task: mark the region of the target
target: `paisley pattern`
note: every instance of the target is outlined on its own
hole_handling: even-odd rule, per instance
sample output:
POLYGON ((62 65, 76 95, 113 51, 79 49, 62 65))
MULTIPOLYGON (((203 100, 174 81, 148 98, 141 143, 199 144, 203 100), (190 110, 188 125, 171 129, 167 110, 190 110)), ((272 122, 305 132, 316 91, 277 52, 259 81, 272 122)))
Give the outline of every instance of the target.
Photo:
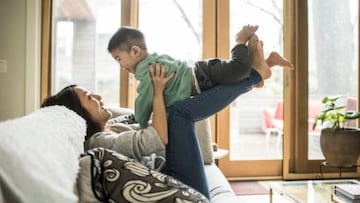
POLYGON ((81 156, 91 156, 92 160, 91 175, 92 173, 92 189, 97 199, 104 202, 125 202, 148 203, 154 202, 185 203, 195 202, 200 203, 205 203, 210 201, 199 192, 177 180, 160 172, 152 170, 140 163, 123 155, 111 150, 102 148, 95 148, 88 151, 81 156))

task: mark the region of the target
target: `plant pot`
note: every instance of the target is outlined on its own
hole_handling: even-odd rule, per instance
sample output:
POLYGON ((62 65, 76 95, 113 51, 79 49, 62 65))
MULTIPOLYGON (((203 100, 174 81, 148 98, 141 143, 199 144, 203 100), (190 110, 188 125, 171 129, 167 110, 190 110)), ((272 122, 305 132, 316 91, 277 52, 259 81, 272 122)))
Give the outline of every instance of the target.
POLYGON ((356 164, 360 154, 360 129, 339 129, 335 130, 328 128, 322 129, 321 133, 320 142, 321 149, 324 156, 329 165, 337 167, 352 167, 356 164))

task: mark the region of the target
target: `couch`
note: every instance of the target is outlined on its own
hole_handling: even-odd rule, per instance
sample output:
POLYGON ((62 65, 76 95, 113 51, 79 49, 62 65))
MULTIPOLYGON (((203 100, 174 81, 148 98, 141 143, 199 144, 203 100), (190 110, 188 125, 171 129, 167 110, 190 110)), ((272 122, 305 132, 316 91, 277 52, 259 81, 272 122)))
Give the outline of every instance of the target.
MULTIPOLYGON (((79 166, 79 158, 83 152, 83 143, 86 130, 85 121, 75 113, 64 107, 60 106, 53 106, 40 109, 33 112, 28 115, 14 119, 0 122, 0 202, 34 202, 39 203, 44 202, 61 203, 80 202, 78 187, 79 166)), ((205 168, 210 188, 211 198, 211 202, 236 202, 236 197, 231 188, 229 183, 219 169, 214 163, 212 151, 209 123, 207 119, 196 124, 200 144, 204 159, 205 168)), ((116 109, 114 115, 125 113, 131 112, 131 110, 125 109, 116 109)))

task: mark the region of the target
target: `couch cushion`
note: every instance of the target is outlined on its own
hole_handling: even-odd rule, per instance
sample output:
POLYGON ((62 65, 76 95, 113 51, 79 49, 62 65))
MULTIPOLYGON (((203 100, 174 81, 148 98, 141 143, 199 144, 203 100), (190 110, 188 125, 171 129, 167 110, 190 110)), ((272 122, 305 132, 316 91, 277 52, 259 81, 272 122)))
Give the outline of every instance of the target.
POLYGON ((213 153, 212 140, 211 136, 210 119, 208 118, 203 120, 202 120, 195 123, 196 134, 198 138, 199 143, 201 150, 202 155, 204 162, 204 164, 211 164, 214 162, 213 153))
POLYGON ((108 202, 179 202, 195 202, 202 203, 209 202, 204 196, 192 188, 171 177, 156 171, 150 169, 138 162, 123 155, 111 150, 102 148, 95 148, 86 152, 82 157, 80 162, 81 167, 79 175, 79 194, 81 202, 95 202, 99 201, 108 202), (95 191, 94 195, 89 191, 95 191), (91 161, 89 163, 89 156, 91 161))
POLYGON ((29 115, 15 119, 6 121, 0 123, 0 193, 0 202, 9 202, 6 200, 12 200, 12 202, 35 202, 40 203, 44 202, 49 203, 78 202, 78 198, 75 190, 78 167, 78 159, 83 149, 83 143, 86 132, 86 127, 85 122, 82 118, 72 111, 62 106, 52 106, 37 110, 29 115))
POLYGON ((79 170, 77 183, 78 189, 79 198, 79 202, 90 203, 96 203, 101 202, 95 195, 93 191, 94 191, 92 185, 92 165, 93 160, 91 156, 84 156, 79 159, 79 164, 80 168, 79 170))

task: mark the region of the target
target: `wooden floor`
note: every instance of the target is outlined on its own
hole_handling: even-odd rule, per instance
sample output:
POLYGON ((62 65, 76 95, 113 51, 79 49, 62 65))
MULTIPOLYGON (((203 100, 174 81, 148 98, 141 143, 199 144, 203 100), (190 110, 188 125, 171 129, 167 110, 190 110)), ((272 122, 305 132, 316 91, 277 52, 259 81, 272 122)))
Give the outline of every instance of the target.
MULTIPOLYGON (((264 195, 239 195, 237 196, 238 202, 245 203, 266 203, 270 202, 270 195, 268 194, 264 195)), ((273 197, 273 203, 290 203, 292 202, 280 196, 276 195, 274 196, 273 197)), ((257 181, 265 187, 269 189, 269 185, 271 181, 257 181)))
MULTIPOLYGON (((230 155, 232 159, 282 159, 282 138, 279 142, 278 135, 274 134, 271 135, 267 141, 264 133, 258 133, 260 134, 245 135, 239 135, 232 137, 232 140, 230 146, 231 151, 230 155), (253 153, 247 153, 251 151, 253 153), (248 149, 250 146, 251 150, 248 149), (256 153, 253 152, 256 151, 256 153)), ((237 196, 238 202, 245 203, 266 203, 270 202, 270 194, 264 195, 241 195, 237 196)), ((284 198, 281 196, 277 195, 273 197, 273 203, 291 203, 291 201, 284 198)), ((310 153, 314 157, 321 157, 322 155, 318 147, 312 146, 314 147, 310 147, 310 153)), ((268 188, 271 181, 257 181, 268 188)))
MULTIPOLYGON (((268 195, 243 195, 241 196, 237 196, 238 200, 238 202, 245 203, 266 203, 270 202, 270 196, 268 195)), ((286 199, 281 197, 282 196, 274 196, 273 200, 271 201, 274 203, 294 203, 286 199)))

